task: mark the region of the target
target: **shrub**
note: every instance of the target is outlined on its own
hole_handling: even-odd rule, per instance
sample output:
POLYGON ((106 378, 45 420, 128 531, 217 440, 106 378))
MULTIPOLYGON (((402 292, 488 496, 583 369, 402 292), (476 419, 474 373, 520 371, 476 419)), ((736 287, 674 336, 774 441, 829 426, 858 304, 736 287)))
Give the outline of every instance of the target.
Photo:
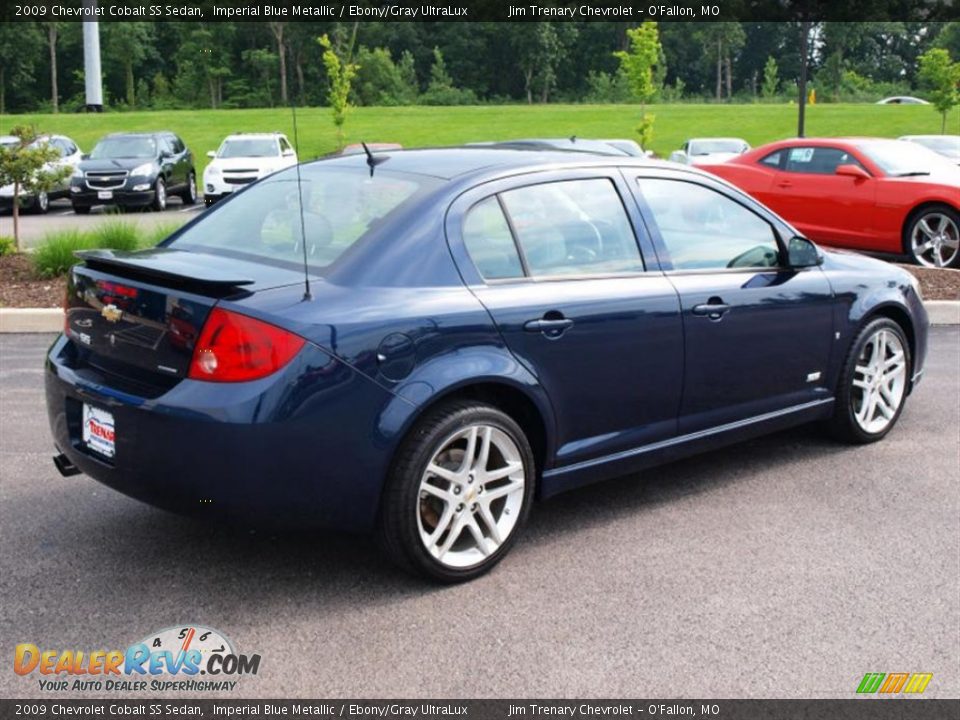
POLYGON ((36 274, 42 278, 50 278, 63 275, 75 264, 80 261, 73 255, 76 250, 90 249, 89 234, 76 230, 66 230, 48 234, 37 247, 31 257, 36 274))
POLYGON ((9 236, 0 236, 0 257, 16 253, 16 243, 14 238, 9 236))
POLYGON ((130 251, 138 249, 141 245, 141 232, 134 223, 120 221, 108 221, 88 231, 88 247, 95 248, 105 248, 130 251))

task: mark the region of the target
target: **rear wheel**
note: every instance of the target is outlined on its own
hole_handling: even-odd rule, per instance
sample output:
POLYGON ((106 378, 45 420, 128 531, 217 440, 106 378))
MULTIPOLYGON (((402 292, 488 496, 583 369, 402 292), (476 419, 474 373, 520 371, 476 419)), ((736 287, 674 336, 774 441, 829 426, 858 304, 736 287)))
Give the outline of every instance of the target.
POLYGON ((188 176, 187 187, 180 196, 184 204, 189 205, 195 204, 197 200, 197 193, 196 178, 194 172, 191 171, 188 176))
POLYGON ((830 422, 831 432, 841 440, 858 443, 874 442, 884 437, 895 425, 903 409, 912 366, 908 341, 899 325, 888 318, 878 318, 867 324, 859 333, 852 346, 839 382, 834 415, 830 422))
POLYGON ((950 207, 942 205, 928 207, 916 214, 908 225, 905 236, 906 248, 911 257, 917 264, 929 267, 960 267, 960 215, 950 207))
POLYGON ((380 539, 387 553, 403 567, 446 583, 468 581, 490 570, 512 547, 528 516, 533 497, 535 465, 531 448, 521 428, 507 414, 485 404, 459 402, 443 406, 420 421, 400 448, 385 491, 380 514, 380 539))

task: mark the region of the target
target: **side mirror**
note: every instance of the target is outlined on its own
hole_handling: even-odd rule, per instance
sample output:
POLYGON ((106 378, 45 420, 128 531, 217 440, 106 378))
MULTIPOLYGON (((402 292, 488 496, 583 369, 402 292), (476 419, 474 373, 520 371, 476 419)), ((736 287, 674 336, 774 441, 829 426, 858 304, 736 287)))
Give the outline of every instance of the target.
POLYGON ((863 180, 871 177, 863 168, 858 165, 852 164, 843 164, 836 166, 835 175, 850 177, 863 180))
POLYGON ((88 160, 89 158, 89 154, 85 153, 80 156, 81 161, 82 160, 88 160))
POLYGON ((207 158, 215 159, 216 157, 216 152, 211 150, 206 153, 207 158))
POLYGON ((795 236, 787 242, 788 256, 788 263, 791 268, 801 268, 819 266, 823 261, 823 257, 819 252, 816 246, 809 240, 803 237, 795 236))

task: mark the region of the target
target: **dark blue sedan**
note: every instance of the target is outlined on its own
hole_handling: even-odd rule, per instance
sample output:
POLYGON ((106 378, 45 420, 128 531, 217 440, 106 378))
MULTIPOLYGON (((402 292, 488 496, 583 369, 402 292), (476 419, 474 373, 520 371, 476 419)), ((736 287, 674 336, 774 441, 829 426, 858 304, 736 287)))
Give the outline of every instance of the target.
POLYGON ((150 250, 133 253, 90 251, 68 277, 66 331, 48 352, 46 400, 62 473, 84 472, 108 486, 162 508, 278 525, 376 531, 388 553, 404 566, 443 581, 469 580, 491 568, 518 538, 534 499, 801 423, 822 420, 837 437, 860 443, 878 440, 891 430, 923 369, 928 323, 914 278, 899 268, 860 256, 819 250, 771 212, 727 183, 692 169, 633 159, 558 152, 475 148, 403 151, 318 161, 275 174, 231 197, 150 250))

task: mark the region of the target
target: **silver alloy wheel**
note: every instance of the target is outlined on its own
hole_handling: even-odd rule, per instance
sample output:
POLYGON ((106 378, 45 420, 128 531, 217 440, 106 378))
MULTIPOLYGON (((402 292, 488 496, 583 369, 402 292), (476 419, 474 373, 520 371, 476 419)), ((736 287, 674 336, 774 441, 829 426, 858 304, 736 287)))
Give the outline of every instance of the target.
POLYGON ((196 179, 192 172, 188 177, 189 189, 189 196, 191 200, 191 203, 195 202, 197 198, 196 179))
POLYGON ((906 387, 906 354, 901 339, 889 329, 880 328, 865 343, 856 364, 854 373, 852 398, 854 418, 861 429, 870 434, 884 432, 893 420, 903 401, 906 387))
POLYGON ((525 472, 520 449, 509 435, 495 426, 484 424, 473 424, 448 436, 438 447, 421 478, 418 497, 417 520, 421 541, 431 556, 444 565, 453 568, 465 568, 477 565, 496 551, 511 534, 520 516, 524 500, 525 472))
POLYGON ((49 207, 49 198, 46 192, 41 191, 37 196, 36 203, 37 209, 42 213, 46 212, 49 207))
POLYGON ((912 253, 920 264, 930 267, 946 267, 951 265, 960 251, 960 232, 956 223, 948 215, 938 212, 931 212, 923 215, 915 224, 910 240, 912 253))
POLYGON ((158 179, 156 187, 156 200, 158 208, 162 210, 166 208, 166 192, 164 180, 158 179))

